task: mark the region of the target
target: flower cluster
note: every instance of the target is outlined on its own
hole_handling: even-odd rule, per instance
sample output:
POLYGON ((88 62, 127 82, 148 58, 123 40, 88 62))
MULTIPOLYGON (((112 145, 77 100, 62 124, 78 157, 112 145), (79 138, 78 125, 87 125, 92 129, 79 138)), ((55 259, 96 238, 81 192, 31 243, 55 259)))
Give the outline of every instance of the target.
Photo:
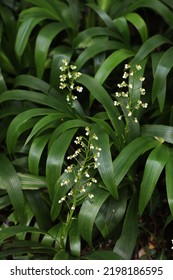
MULTIPOLYGON (((117 84, 117 87, 122 90, 119 92, 120 91, 115 92, 115 95, 117 100, 113 102, 115 106, 118 106, 125 107, 127 113, 127 117, 133 117, 133 115, 134 111, 139 109, 140 107, 145 108, 147 108, 148 104, 149 103, 143 103, 140 99, 140 97, 145 95, 146 94, 145 89, 141 87, 139 88, 135 88, 133 77, 135 76, 136 72, 140 72, 142 69, 141 65, 136 65, 135 67, 135 71, 131 70, 131 66, 129 64, 125 64, 124 72, 122 76, 123 80, 121 83, 117 84), (134 96, 139 96, 139 97, 136 101, 134 97, 134 96), (129 81, 126 80, 128 79, 129 81)), ((141 76, 140 75, 139 80, 141 82, 145 81, 145 77, 141 76)), ((135 122, 138 122, 137 117, 133 118, 135 122)), ((121 120, 123 116, 122 115, 117 118, 121 120)))
POLYGON ((69 92, 67 95, 66 99, 69 104, 72 105, 72 102, 77 99, 77 96, 73 94, 73 91, 82 92, 83 90, 84 89, 80 86, 75 84, 76 79, 81 76, 81 73, 76 71, 75 71, 77 67, 74 65, 68 65, 68 61, 65 59, 63 59, 62 62, 63 65, 60 68, 61 71, 64 72, 64 73, 60 75, 60 84, 59 88, 63 90, 63 89, 67 88, 69 92))
POLYGON ((99 161, 101 149, 97 144, 98 138, 96 134, 91 132, 89 127, 85 127, 85 136, 77 136, 74 141, 74 142, 77 147, 72 155, 67 156, 67 160, 74 162, 67 166, 64 172, 67 173, 74 173, 74 178, 72 183, 70 179, 62 180, 61 185, 62 187, 68 185, 68 184, 73 185, 67 195, 61 198, 58 203, 64 202, 68 197, 72 197, 72 205, 70 208, 73 212, 75 209, 77 196, 81 194, 86 194, 91 200, 94 196, 91 192, 90 194, 88 188, 97 183, 97 179, 92 175, 96 172, 93 171, 98 168, 100 164, 99 161))

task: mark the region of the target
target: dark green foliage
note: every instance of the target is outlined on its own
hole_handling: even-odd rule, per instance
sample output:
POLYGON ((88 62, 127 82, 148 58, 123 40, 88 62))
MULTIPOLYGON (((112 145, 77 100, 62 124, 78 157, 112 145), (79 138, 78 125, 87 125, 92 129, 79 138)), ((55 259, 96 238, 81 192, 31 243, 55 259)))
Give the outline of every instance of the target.
MULTIPOLYGON (((141 249, 146 250, 141 258, 154 259, 172 258, 171 250, 167 245, 173 237, 166 233, 173 218, 173 185, 172 181, 173 167, 173 121, 172 117, 173 57, 173 5, 167 0, 134 1, 92 0, 85 1, 41 0, 11 0, 0 3, 0 141, 1 145, 0 158, 0 242, 1 246, 0 259, 129 259, 140 258, 141 249), (92 186, 88 185, 85 191, 80 191, 85 183, 87 173, 76 183, 75 179, 83 162, 90 165, 95 155, 87 151, 88 159, 83 152, 71 174, 65 171, 71 162, 68 157, 76 151, 74 140, 76 136, 86 137, 86 128, 90 129, 91 134, 98 137, 97 148, 99 163, 98 168, 85 169, 95 181, 92 186), (77 85, 84 88, 82 92, 75 92, 78 98, 69 103, 67 99, 70 89, 66 87, 62 91, 60 77, 63 73, 60 68, 64 59, 76 68, 82 75, 77 78, 77 85), (116 98, 117 84, 121 83, 125 64, 129 64, 134 73, 133 77, 129 75, 129 81, 134 87, 128 89, 131 96, 130 103, 121 95, 116 98), (140 91, 143 83, 146 93, 143 97, 140 91), (74 198, 69 195, 70 189, 75 192, 74 198), (127 105, 133 107, 132 115, 127 105), (138 72, 138 64, 143 68, 138 72), (66 204, 60 200, 65 197, 66 204), (115 99, 119 104, 114 106, 115 99), (63 181, 69 182, 62 186, 63 181), (137 103, 141 97, 142 103, 137 103), (144 75, 145 81, 141 79, 144 75)), ((85 143, 93 144, 89 138, 85 143)))

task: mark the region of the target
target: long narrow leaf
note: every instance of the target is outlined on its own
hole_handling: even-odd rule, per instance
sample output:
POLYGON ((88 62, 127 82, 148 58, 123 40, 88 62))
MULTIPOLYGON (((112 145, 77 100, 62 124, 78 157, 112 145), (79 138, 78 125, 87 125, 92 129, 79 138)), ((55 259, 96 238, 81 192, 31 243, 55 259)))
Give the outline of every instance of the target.
POLYGON ((159 144, 159 142, 150 137, 141 137, 137 138, 128 144, 120 153, 116 158, 113 163, 114 173, 115 180, 118 186, 123 179, 125 175, 126 175, 133 164, 138 158, 141 154, 145 153, 146 151, 158 146, 159 144))
POLYGON ((19 178, 14 168, 10 162, 5 156, 1 154, 0 157, 0 177, 3 183, 3 184, 6 188, 6 190, 9 196, 11 203, 13 206, 15 213, 14 213, 17 219, 20 223, 21 224, 25 224, 26 220, 25 205, 25 200, 23 192, 21 188, 21 186, 19 178))
POLYGON ((65 155, 65 154, 76 131, 76 129, 70 129, 72 130, 68 130, 63 133, 58 137, 50 148, 49 153, 48 151, 48 156, 46 164, 46 175, 48 186, 49 194, 52 200, 54 195, 55 189, 55 184, 59 177, 60 177, 62 168, 63 162, 65 155))
POLYGON ((99 160, 98 160, 100 165, 99 165, 98 169, 101 177, 107 189, 114 198, 117 199, 118 197, 118 191, 116 183, 114 177, 112 160, 110 148, 109 138, 107 134, 102 130, 100 128, 95 130, 94 130, 96 134, 98 137, 97 144, 100 149, 101 147, 101 150, 99 160))
POLYGON ((154 74, 154 81, 152 91, 152 101, 154 102, 157 97, 158 99, 161 111, 162 111, 164 106, 166 91, 167 76, 173 66, 173 61, 169 58, 173 56, 173 47, 171 47, 165 52, 164 53, 162 57, 161 57, 156 69, 156 71, 154 74))
POLYGON ((167 146, 163 144, 161 144, 153 150, 150 154, 146 162, 146 163, 140 189, 139 206, 139 211, 140 215, 142 215, 144 210, 146 207, 152 195, 161 173, 168 159, 169 155, 168 151, 169 151, 167 146))
POLYGON ((117 138, 117 143, 114 143, 117 145, 118 149, 120 149, 123 139, 122 141, 123 128, 122 124, 118 119, 119 113, 114 105, 112 100, 105 89, 101 86, 99 82, 92 78, 87 75, 84 74, 77 80, 86 87, 91 93, 102 105, 105 108, 108 115, 110 119, 119 138, 117 138))
POLYGON ((37 137, 32 143, 29 152, 28 160, 28 164, 29 170, 31 174, 38 175, 39 173, 39 165, 41 156, 46 145, 50 137, 50 135, 43 135, 39 137, 37 137))
POLYGON ((103 84, 106 79, 116 66, 120 64, 121 62, 130 57, 134 55, 134 53, 132 51, 124 49, 120 49, 112 53, 104 62, 98 70, 95 76, 95 79, 101 83, 99 84, 103 84))
POLYGON ((9 127, 7 133, 7 146, 10 153, 13 153, 15 148, 16 142, 18 138, 24 131, 28 129, 27 123, 29 123, 32 118, 43 115, 51 113, 56 111, 49 109, 44 108, 44 109, 39 108, 35 108, 23 112, 14 118, 9 127))
POLYGON ((137 197, 135 196, 133 196, 130 201, 127 211, 123 226, 122 232, 120 237, 116 243, 114 248, 113 251, 119 255, 124 259, 127 260, 131 259, 136 242, 138 231, 137 227, 138 225, 137 203, 137 197))
POLYGON ((172 178, 173 170, 173 153, 172 149, 170 149, 169 156, 169 158, 166 164, 166 184, 167 196, 169 207, 172 215, 173 217, 173 182, 172 178))
POLYGON ((109 193, 100 188, 97 188, 92 192, 94 196, 92 200, 93 201, 85 200, 84 203, 83 203, 79 213, 79 221, 78 219, 80 233, 84 240, 86 240, 89 245, 92 246, 92 235, 95 219, 101 207, 105 201, 109 196, 109 193))
POLYGON ((159 34, 157 34, 151 37, 146 41, 145 42, 140 48, 137 52, 135 57, 134 58, 131 63, 134 64, 138 63, 143 60, 155 49, 164 44, 168 44, 167 43, 171 44, 171 41, 165 37, 159 34))
POLYGON ((45 26, 40 32, 37 37, 35 48, 35 60, 37 75, 37 77, 42 78, 45 66, 47 56, 49 47, 52 41, 65 27, 64 25, 56 22, 54 22, 45 26))
POLYGON ((146 23, 145 22, 139 14, 135 13, 130 13, 126 15, 127 20, 133 24, 135 26, 139 33, 141 37, 143 43, 147 40, 148 36, 148 32, 146 23))
POLYGON ((142 127, 141 131, 142 135, 146 136, 157 137, 155 138, 163 142, 164 141, 168 143, 169 143, 173 144, 173 127, 171 126, 163 125, 154 124, 150 125, 146 125, 142 126, 142 127))

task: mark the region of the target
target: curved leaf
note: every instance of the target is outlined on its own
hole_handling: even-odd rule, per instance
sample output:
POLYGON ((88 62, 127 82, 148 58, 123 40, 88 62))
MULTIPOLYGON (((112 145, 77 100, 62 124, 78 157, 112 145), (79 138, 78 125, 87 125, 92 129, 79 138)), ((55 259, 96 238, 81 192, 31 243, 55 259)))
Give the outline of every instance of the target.
MULTIPOLYGON (((14 213, 17 219, 20 223, 21 224, 25 224, 26 222, 25 204, 25 200, 23 192, 21 188, 21 186, 19 178, 14 168, 10 162, 5 156, 1 154, 0 157, 0 179, 5 187, 10 199, 11 203, 13 206, 15 212, 14 213), (19 202, 20 200, 20 204, 19 202)), ((1 230, 0 233, 1 235, 1 230)))
POLYGON ((168 143, 169 143, 173 144, 173 128, 172 126, 162 125, 153 124, 151 125, 143 125, 141 128, 141 134, 145 136, 149 136, 154 137, 159 140, 163 142, 164 141, 168 143))
POLYGON ((118 149, 119 150, 122 144, 123 127, 121 122, 118 119, 119 113, 117 109, 113 104, 113 102, 106 90, 102 87, 98 81, 94 79, 87 75, 84 74, 79 77, 78 82, 84 85, 91 93, 102 105, 105 108, 108 115, 113 125, 117 135, 118 135, 117 139, 117 142, 115 142, 115 145, 117 145, 118 149), (119 136, 120 139, 118 139, 119 136))
POLYGON ((31 174, 38 175, 39 173, 39 165, 41 156, 46 145, 50 137, 50 135, 43 135, 35 139, 34 140, 31 145, 29 152, 28 160, 28 164, 29 170, 31 174))
POLYGON ((52 112, 46 116, 40 119, 36 124, 31 131, 31 132, 27 138, 25 142, 25 146, 35 135, 37 135, 41 133, 47 129, 50 129, 52 126, 53 124, 53 127, 56 127, 61 119, 62 123, 62 120, 63 118, 67 116, 65 114, 52 112))
POLYGON ((124 44, 123 44, 119 42, 114 41, 110 41, 106 39, 104 43, 102 38, 101 42, 102 40, 101 46, 100 44, 98 49, 98 46, 99 42, 94 43, 86 49, 80 54, 75 62, 75 64, 79 69, 90 59, 94 57, 98 54, 102 52, 104 52, 110 50, 119 49, 124 47, 124 44))
POLYGON ((120 64, 121 62, 130 57, 134 55, 134 54, 132 51, 124 49, 121 49, 114 52, 106 59, 98 70, 96 74, 95 75, 95 79, 101 84, 103 84, 106 79, 116 66, 120 64))
POLYGON ((69 240, 70 250, 72 255, 78 257, 80 257, 81 246, 81 242, 80 237, 78 226, 78 220, 76 219, 74 219, 71 224, 69 230, 69 240))
POLYGON ((23 53, 25 49, 29 39, 29 37, 33 29, 37 24, 45 19, 45 17, 38 17, 36 18, 30 17, 26 19, 25 19, 21 25, 18 31, 16 38, 15 47, 16 53, 19 57, 22 56, 23 53))
MULTIPOLYGON (((30 120, 35 117, 40 116, 54 112, 55 112, 54 110, 50 109, 35 108, 23 112, 21 113, 12 120, 12 122, 11 122, 7 132, 7 140, 6 138, 7 143, 7 147, 10 153, 13 153, 15 148, 16 142, 18 138, 23 132, 29 128, 27 124, 29 123, 30 125, 30 120)), ((33 122, 32 125, 33 127, 33 122)))
POLYGON ((46 166, 46 177, 48 185, 49 195, 52 200, 55 192, 55 184, 58 178, 60 177, 62 168, 63 161, 67 150, 74 135, 76 131, 76 129, 69 129, 60 135, 54 142, 50 148, 47 159, 46 166))
POLYGON ((116 243, 113 250, 116 254, 120 255, 124 260, 128 260, 131 259, 135 245, 136 245, 136 241, 138 233, 138 223, 137 204, 137 197, 133 195, 129 203, 129 204, 125 218, 121 235, 117 242, 116 243))
POLYGON ((101 207, 105 201, 109 196, 109 193, 98 187, 99 188, 94 189, 92 193, 94 196, 91 201, 87 199, 84 202, 81 207, 79 214, 78 220, 79 230, 81 235, 86 242, 91 246, 92 246, 92 234, 95 220, 98 213, 101 207))
POLYGON ((126 15, 127 20, 133 24, 135 26, 139 33, 141 37, 143 44, 148 38, 148 31, 147 26, 145 22, 139 14, 135 13, 130 13, 126 15))
POLYGON ((145 42, 140 48, 137 52, 135 56, 132 60, 130 64, 134 64, 138 63, 143 60, 155 49, 164 44, 172 44, 170 40, 163 36, 159 34, 157 34, 151 37, 146 41, 145 42))
POLYGON ((140 215, 142 215, 144 210, 146 207, 151 197, 158 180, 163 169, 164 168, 169 156, 168 150, 169 152, 169 150, 167 146, 163 144, 161 144, 153 150, 150 154, 146 162, 146 163, 140 189, 139 206, 139 211, 140 215))
POLYGON ((106 187, 106 188, 115 199, 119 198, 118 197, 118 191, 116 183, 114 177, 113 167, 111 153, 110 148, 109 137, 107 133, 105 133, 100 127, 93 130, 96 134, 98 137, 97 144, 100 149, 101 147, 101 150, 99 160, 98 160, 100 165, 98 167, 99 172, 102 179, 106 187))
POLYGON ((37 37, 35 47, 35 60, 37 76, 38 78, 42 78, 45 66, 47 56, 49 47, 52 41, 65 27, 63 24, 55 22, 47 24, 44 28, 42 28, 37 37))
POLYGON ((172 178, 173 170, 173 153, 172 148, 170 151, 169 158, 166 164, 166 184, 167 196, 169 207, 172 215, 173 217, 173 182, 172 178))
POLYGON ((113 163, 114 173, 114 177, 117 185, 121 184, 120 183, 123 179, 125 175, 126 175, 133 164, 138 158, 140 155, 144 153, 148 150, 158 146, 159 144, 159 142, 155 140, 150 137, 138 137, 127 145, 128 146, 125 146, 116 158, 113 163))
POLYGON ((57 98, 54 97, 49 95, 50 96, 34 91, 25 90, 21 90, 17 89, 19 90, 10 90, 5 92, 0 95, 0 103, 11 100, 21 100, 19 101, 25 100, 40 104, 44 105, 51 108, 56 109, 60 112, 64 112, 67 113, 71 112, 71 111, 65 100, 61 95, 57 93, 57 98))
POLYGON ((173 46, 163 53, 163 54, 158 63, 156 70, 154 74, 154 79, 152 91, 152 101, 154 102, 157 97, 158 99, 161 111, 162 111, 164 106, 166 91, 167 76, 173 66, 173 61, 169 58, 173 56, 173 46))
POLYGON ((33 232, 39 233, 41 234, 45 234, 47 233, 43 231, 38 229, 39 228, 36 228, 28 226, 21 226, 17 225, 19 226, 13 226, 6 228, 1 229, 0 234, 0 243, 2 244, 4 240, 13 236, 20 233, 33 232))

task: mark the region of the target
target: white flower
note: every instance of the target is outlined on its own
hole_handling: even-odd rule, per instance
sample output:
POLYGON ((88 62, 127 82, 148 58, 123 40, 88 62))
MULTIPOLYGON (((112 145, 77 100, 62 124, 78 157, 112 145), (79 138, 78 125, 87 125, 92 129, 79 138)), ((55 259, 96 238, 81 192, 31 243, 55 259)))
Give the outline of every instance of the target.
POLYGON ((66 66, 68 65, 68 63, 67 59, 62 59, 62 63, 66 66))
POLYGON ((136 65, 136 69, 139 70, 143 69, 142 68, 141 65, 136 65))
POLYGON ((128 114, 128 116, 132 116, 132 112, 130 111, 128 114))
POLYGON ((140 81, 142 81, 142 83, 145 79, 145 77, 140 77, 140 81))
POLYGON ((130 68, 130 65, 129 64, 125 64, 125 67, 123 68, 128 69, 130 68))
POLYGON ((91 180, 93 183, 97 183, 97 180, 94 178, 93 178, 91 180))
POLYGON ((96 134, 94 133, 92 137, 92 139, 97 140, 98 140, 98 138, 96 134))
POLYGON ((78 92, 82 92, 83 91, 83 87, 77 86, 76 89, 78 92))
POLYGON ((85 130, 86 131, 85 135, 88 136, 89 136, 90 132, 90 128, 88 127, 86 127, 85 130))
POLYGON ((77 68, 75 65, 70 65, 70 67, 73 71, 74 70, 77 68))
POLYGON ((89 178, 90 176, 88 172, 86 170, 85 175, 85 177, 89 178))
POLYGON ((118 101, 114 101, 114 106, 118 106, 120 103, 118 101))
POLYGON ((122 77, 124 79, 125 79, 130 75, 126 72, 125 71, 122 77))

